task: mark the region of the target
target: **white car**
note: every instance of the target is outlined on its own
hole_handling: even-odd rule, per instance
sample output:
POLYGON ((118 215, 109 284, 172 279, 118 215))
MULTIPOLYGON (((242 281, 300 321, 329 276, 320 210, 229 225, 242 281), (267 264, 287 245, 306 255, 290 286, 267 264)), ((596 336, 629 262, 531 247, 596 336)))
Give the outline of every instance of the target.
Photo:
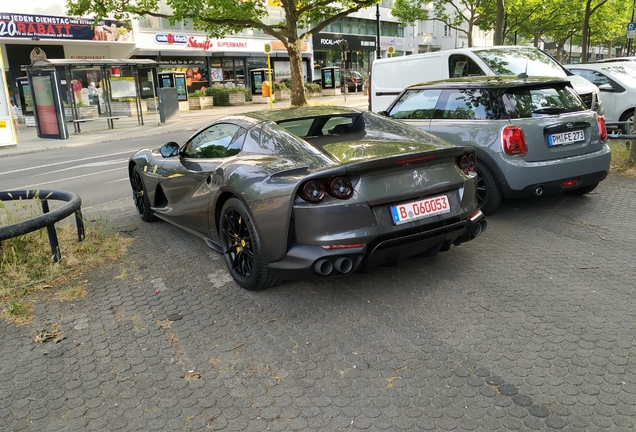
POLYGON ((633 62, 607 62, 605 63, 568 65, 568 69, 572 72, 588 80, 599 87, 604 108, 605 118, 607 122, 627 121, 633 121, 636 104, 636 70, 626 65, 633 62))

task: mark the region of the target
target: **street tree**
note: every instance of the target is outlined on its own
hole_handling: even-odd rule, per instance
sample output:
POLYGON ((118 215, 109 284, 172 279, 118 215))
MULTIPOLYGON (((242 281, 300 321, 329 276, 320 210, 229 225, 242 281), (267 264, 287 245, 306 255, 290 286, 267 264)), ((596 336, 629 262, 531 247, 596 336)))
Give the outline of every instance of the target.
POLYGON ((72 0, 67 0, 68 13, 74 16, 92 15, 98 20, 110 17, 121 19, 150 16, 168 19, 171 23, 187 21, 192 23, 195 29, 203 31, 210 37, 220 38, 237 33, 245 29, 257 29, 282 42, 289 55, 292 87, 291 104, 295 106, 302 106, 307 104, 304 86, 301 51, 303 41, 332 23, 354 12, 377 4, 379 0, 341 0, 337 3, 330 0, 277 0, 283 12, 279 17, 269 14, 267 0, 72 0))
POLYGON ((587 54, 589 51, 589 32, 590 20, 593 14, 596 12, 608 2, 608 0, 584 0, 584 18, 582 26, 582 50, 581 63, 587 63, 588 59, 587 54))

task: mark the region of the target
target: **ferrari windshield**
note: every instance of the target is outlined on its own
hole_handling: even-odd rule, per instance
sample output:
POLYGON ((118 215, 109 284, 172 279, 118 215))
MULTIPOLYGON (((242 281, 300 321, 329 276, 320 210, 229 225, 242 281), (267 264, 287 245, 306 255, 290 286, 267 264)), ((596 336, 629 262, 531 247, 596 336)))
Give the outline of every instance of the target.
POLYGON ((552 58, 540 50, 533 48, 513 48, 503 47, 501 48, 490 48, 482 50, 476 50, 475 53, 493 71, 495 75, 517 75, 524 73, 530 76, 566 77, 567 75, 562 66, 552 58))

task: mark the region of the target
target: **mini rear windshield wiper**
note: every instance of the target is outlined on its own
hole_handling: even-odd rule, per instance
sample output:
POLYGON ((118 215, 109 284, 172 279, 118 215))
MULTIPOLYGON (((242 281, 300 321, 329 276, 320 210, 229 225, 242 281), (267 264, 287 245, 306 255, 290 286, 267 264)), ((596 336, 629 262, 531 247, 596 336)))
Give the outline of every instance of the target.
POLYGON ((568 109, 560 107, 543 107, 545 108, 540 108, 532 111, 533 114, 558 114, 563 113, 569 111, 568 109))

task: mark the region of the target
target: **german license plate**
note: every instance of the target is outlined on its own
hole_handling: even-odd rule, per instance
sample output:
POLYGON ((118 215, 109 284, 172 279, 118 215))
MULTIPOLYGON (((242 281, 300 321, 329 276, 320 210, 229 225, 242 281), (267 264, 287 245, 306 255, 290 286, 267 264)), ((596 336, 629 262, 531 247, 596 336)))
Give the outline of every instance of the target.
POLYGON ((576 131, 572 131, 560 133, 556 134, 548 135, 549 146, 565 145, 583 141, 585 140, 585 135, 583 130, 578 130, 576 131))
POLYGON ((428 198, 422 200, 391 206, 391 212, 394 224, 397 225, 436 215, 451 212, 450 202, 446 194, 434 197, 428 198))

